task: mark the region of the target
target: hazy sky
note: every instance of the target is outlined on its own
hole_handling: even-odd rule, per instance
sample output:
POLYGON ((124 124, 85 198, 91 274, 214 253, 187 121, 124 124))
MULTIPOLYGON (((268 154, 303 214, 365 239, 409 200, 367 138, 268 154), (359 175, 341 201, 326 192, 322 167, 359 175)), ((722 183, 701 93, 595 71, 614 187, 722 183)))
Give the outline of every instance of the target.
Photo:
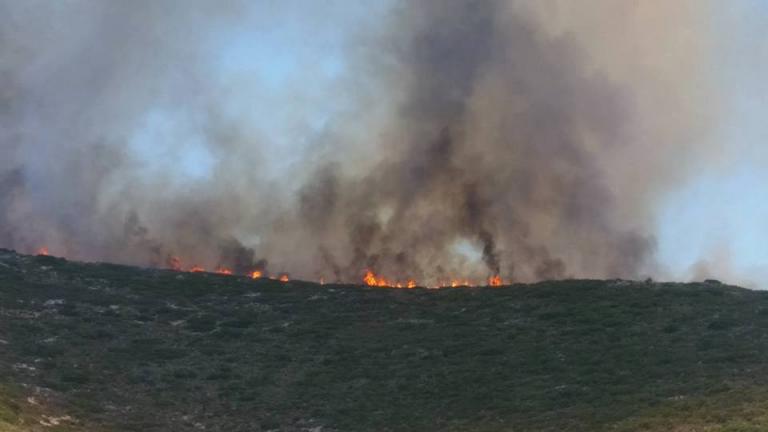
POLYGON ((667 265, 673 273, 685 275, 702 257, 721 273, 718 277, 728 278, 765 287, 768 280, 768 123, 765 118, 768 110, 768 39, 765 32, 768 27, 768 2, 757 0, 741 0, 730 2, 716 2, 719 13, 714 19, 716 32, 720 41, 716 64, 718 81, 727 97, 722 122, 718 126, 715 138, 724 142, 726 151, 721 154, 721 164, 711 171, 698 173, 667 195, 657 210, 659 259, 667 265))

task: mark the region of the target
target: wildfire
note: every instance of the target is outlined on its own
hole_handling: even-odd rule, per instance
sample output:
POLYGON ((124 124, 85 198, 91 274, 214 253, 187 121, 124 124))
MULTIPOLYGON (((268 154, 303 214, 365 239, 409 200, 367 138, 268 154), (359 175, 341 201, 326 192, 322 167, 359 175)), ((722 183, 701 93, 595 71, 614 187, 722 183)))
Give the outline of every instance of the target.
POLYGON ((223 275, 231 275, 233 274, 232 270, 228 268, 223 266, 220 266, 216 268, 215 273, 223 275))
POLYGON ((378 276, 372 271, 368 269, 363 277, 363 281, 366 285, 371 286, 379 287, 400 288, 416 288, 416 281, 412 279, 409 279, 405 282, 390 280, 380 276, 378 276))
POLYGON ((488 285, 491 286, 500 286, 504 283, 503 282, 502 278, 498 275, 494 275, 488 278, 488 285))
MULTIPOLYGON (((383 276, 376 274, 372 269, 366 269, 362 280, 365 285, 373 287, 390 288, 417 288, 417 281, 413 279, 389 279, 383 276)), ((192 273, 206 272, 207 270, 202 266, 196 264, 189 267, 184 266, 180 257, 171 255, 168 255, 166 259, 166 267, 175 271, 184 271, 192 273)), ((470 287, 479 285, 474 282, 467 279, 443 279, 437 281, 436 285, 429 288, 441 288, 470 287)), ((267 278, 284 282, 290 282, 290 277, 288 273, 281 273, 276 276, 269 276, 262 270, 252 270, 244 275, 254 279, 267 278)), ((489 277, 487 280, 487 286, 497 287, 502 286, 504 282, 501 276, 497 274, 489 277)), ((221 264, 212 271, 217 274, 226 275, 234 275, 234 270, 221 264)), ((49 255, 49 251, 48 247, 44 246, 36 250, 36 255, 41 256, 45 256, 49 255)), ((324 285, 326 281, 324 277, 320 276, 318 280, 320 285, 324 285)))
POLYGON ((364 283, 369 286, 373 286, 382 287, 390 286, 390 284, 387 280, 382 277, 377 277, 371 270, 367 270, 363 278, 364 283))
MULTIPOLYGON (((417 285, 416 280, 410 279, 404 282, 386 278, 375 273, 371 269, 367 269, 363 277, 363 281, 365 285, 373 287, 392 288, 415 288, 417 285)), ((478 285, 467 279, 447 279, 439 282, 430 288, 443 288, 470 287, 478 285)), ((495 275, 488 278, 487 285, 497 287, 503 285, 504 282, 500 275, 495 275)))

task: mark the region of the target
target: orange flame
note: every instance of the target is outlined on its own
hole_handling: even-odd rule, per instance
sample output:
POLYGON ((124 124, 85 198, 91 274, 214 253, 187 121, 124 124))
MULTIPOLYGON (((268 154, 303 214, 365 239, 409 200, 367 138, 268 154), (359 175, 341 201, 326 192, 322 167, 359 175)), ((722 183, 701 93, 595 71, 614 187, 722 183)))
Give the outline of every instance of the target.
POLYGON ((377 282, 378 282, 375 275, 372 271, 368 270, 367 270, 363 278, 364 283, 369 286, 377 286, 377 282))
POLYGON ((368 286, 382 287, 397 288, 415 288, 417 284, 415 280, 409 279, 405 282, 397 281, 393 280, 389 280, 381 276, 377 276, 374 272, 369 269, 367 269, 363 277, 363 282, 368 286))
POLYGON ((371 270, 367 270, 363 278, 364 283, 369 286, 386 287, 391 287, 394 285, 383 277, 377 277, 371 270))
MULTIPOLYGON (((417 287, 417 282, 413 279, 388 279, 384 276, 378 275, 370 269, 366 269, 362 279, 364 284, 371 287, 390 288, 407 288, 411 289, 417 287)), ((467 279, 439 279, 435 285, 429 288, 441 288, 470 287, 480 285, 475 281, 471 281, 467 279)), ((183 271, 182 260, 177 256, 168 255, 166 259, 166 266, 170 269, 177 271, 183 271)), ((503 279, 499 274, 488 276, 487 285, 493 287, 501 287, 504 283, 503 279)), ((225 266, 219 266, 213 271, 217 274, 228 275, 234 275, 233 270, 225 266)), ((268 277, 263 270, 254 270, 246 274, 253 279, 268 277)), ((273 276, 269 276, 270 279, 282 282, 290 282, 290 277, 288 273, 280 273, 277 277, 273 276)), ((206 272, 206 268, 195 264, 188 268, 188 272, 196 273, 199 272, 206 272)), ((36 255, 41 256, 49 256, 49 250, 47 246, 42 246, 35 251, 36 255)), ((323 286, 326 282, 324 276, 319 276, 319 284, 323 286)))
POLYGON ((223 266, 220 266, 216 268, 215 273, 223 275, 232 275, 232 270, 228 268, 223 266))

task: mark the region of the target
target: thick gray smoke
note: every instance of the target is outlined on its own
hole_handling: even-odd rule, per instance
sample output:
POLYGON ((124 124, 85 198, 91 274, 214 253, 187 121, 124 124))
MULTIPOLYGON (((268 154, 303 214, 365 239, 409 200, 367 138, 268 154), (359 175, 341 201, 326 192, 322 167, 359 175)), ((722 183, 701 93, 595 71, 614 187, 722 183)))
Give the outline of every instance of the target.
MULTIPOLYGON (((300 136, 311 144, 277 162, 268 153, 281 146, 258 129, 233 99, 253 82, 220 83, 213 68, 219 34, 270 24, 251 18, 276 13, 277 3, 200 2, 0 2, 0 242, 1 246, 31 251, 43 245, 64 256, 159 266, 192 265, 227 266, 240 273, 256 270, 289 271, 294 277, 357 282, 366 268, 400 281, 411 278, 430 284, 452 277, 482 280, 491 275, 522 281, 569 277, 637 277, 654 272, 654 240, 649 228, 650 208, 657 193, 687 173, 687 166, 670 162, 683 153, 691 164, 709 154, 691 131, 699 131, 710 115, 698 102, 708 96, 704 78, 690 78, 671 91, 684 72, 665 64, 671 58, 694 67, 706 61, 695 52, 705 33, 688 4, 650 1, 642 7, 624 2, 579 2, 578 11, 570 3, 454 0, 400 1, 350 27, 345 43, 346 73, 316 99, 338 102, 342 109, 330 110, 322 125, 300 136), (140 132, 153 123, 173 122, 168 136, 140 132), (613 35, 591 33, 598 18, 611 23, 613 35), (659 14, 669 18, 652 29, 636 30, 659 14), (679 43, 679 28, 701 37, 679 43), (179 177, 165 168, 175 166, 191 172, 179 177), (627 37, 624 43, 604 39, 627 37)), ((326 10, 298 0, 281 7, 307 20, 308 34, 326 28, 316 22, 344 16, 343 2, 327 2, 326 10)), ((303 89, 313 87, 311 69, 285 91, 283 105, 294 107, 288 117, 302 119, 303 89)))

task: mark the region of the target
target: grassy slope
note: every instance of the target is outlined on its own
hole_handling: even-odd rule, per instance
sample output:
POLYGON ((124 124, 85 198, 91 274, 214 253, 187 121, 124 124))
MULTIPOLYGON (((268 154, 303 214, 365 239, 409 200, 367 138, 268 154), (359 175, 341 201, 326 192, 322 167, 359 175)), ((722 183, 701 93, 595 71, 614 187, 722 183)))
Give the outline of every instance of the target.
POLYGON ((489 289, 399 290, 279 282, 204 274, 183 274, 102 264, 80 264, 49 257, 27 257, 0 250, 0 432, 53 431, 303 431, 694 431, 768 431, 768 329, 768 294, 715 284, 651 284, 616 281, 563 281, 489 289), (73 417, 51 427, 39 424, 66 415, 73 417))

